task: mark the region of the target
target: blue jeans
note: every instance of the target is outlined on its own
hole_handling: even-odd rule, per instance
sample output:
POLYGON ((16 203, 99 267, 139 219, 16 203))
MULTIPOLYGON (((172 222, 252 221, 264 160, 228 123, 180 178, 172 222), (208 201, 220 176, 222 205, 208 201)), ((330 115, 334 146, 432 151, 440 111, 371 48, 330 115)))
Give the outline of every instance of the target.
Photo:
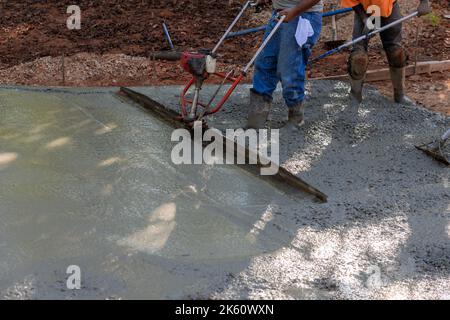
MULTIPOLYGON (((288 107, 294 107, 303 101, 305 97, 305 76, 307 63, 313 48, 320 36, 322 25, 322 14, 318 12, 308 12, 301 15, 302 18, 309 20, 314 31, 314 35, 308 38, 307 42, 301 47, 297 43, 295 36, 299 19, 299 17, 287 23, 282 24, 280 28, 268 44, 256 61, 253 82, 253 90, 257 93, 271 98, 279 82, 281 81, 283 90, 283 96, 288 107)), ((277 23, 275 17, 275 12, 267 26, 265 38, 269 35, 277 23)))

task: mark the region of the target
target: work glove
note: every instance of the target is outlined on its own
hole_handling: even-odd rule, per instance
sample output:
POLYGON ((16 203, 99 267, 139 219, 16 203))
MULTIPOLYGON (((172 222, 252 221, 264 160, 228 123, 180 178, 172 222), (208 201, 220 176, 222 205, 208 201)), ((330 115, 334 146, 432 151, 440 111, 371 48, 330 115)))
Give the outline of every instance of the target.
POLYGON ((256 0, 255 2, 254 0, 254 5, 259 6, 263 6, 269 3, 272 0, 256 0))
POLYGON ((251 6, 255 8, 255 12, 257 13, 260 13, 263 9, 271 0, 257 0, 252 3, 251 6))
POLYGON ((353 7, 353 9, 356 15, 362 22, 364 26, 364 28, 362 32, 362 35, 366 35, 372 31, 368 27, 367 22, 369 18, 369 16, 366 12, 361 4, 353 7))
POLYGON ((430 7, 429 0, 420 0, 420 3, 418 9, 418 17, 426 15, 432 12, 431 5, 430 7))

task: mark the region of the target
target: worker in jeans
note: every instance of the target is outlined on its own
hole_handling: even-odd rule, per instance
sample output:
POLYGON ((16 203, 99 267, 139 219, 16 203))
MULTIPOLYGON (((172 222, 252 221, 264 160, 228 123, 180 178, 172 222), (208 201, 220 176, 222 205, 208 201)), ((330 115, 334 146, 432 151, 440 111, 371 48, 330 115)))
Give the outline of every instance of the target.
POLYGON ((256 61, 252 88, 250 94, 250 102, 247 128, 259 129, 264 127, 271 109, 272 97, 277 85, 281 81, 284 99, 289 111, 289 119, 287 125, 288 129, 295 129, 304 124, 305 77, 307 63, 313 48, 319 38, 321 32, 323 4, 322 0, 273 0, 274 13, 267 26, 265 36, 266 38, 277 24, 277 17, 286 16, 285 22, 270 41, 256 61), (305 43, 299 43, 298 39, 303 37, 305 43))
MULTIPOLYGON (((412 101, 406 96, 404 91, 405 75, 405 68, 407 64, 407 54, 401 44, 402 40, 402 23, 397 25, 385 31, 380 33, 381 40, 388 59, 393 86, 395 102, 403 104, 412 104, 412 101)), ((353 34, 353 38, 357 38, 371 31, 367 21, 369 17, 367 10, 372 6, 379 8, 381 27, 396 21, 402 18, 400 7, 396 0, 341 0, 342 6, 353 8, 355 13, 353 34)), ((362 90, 369 62, 368 53, 368 41, 362 41, 355 45, 350 56, 348 63, 348 67, 351 83, 351 93, 352 101, 358 104, 362 102, 362 90)), ((420 16, 430 13, 431 9, 428 0, 420 0, 420 4, 418 10, 420 16)))

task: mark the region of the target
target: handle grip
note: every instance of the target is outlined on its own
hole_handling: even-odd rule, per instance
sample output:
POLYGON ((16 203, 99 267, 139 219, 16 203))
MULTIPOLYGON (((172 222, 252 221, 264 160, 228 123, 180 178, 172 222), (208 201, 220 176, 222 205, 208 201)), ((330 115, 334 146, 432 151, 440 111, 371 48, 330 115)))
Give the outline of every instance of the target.
POLYGON ((278 11, 273 19, 274 19, 275 22, 280 22, 282 19, 283 21, 287 18, 286 17, 285 15, 280 15, 280 12, 282 11, 278 11))

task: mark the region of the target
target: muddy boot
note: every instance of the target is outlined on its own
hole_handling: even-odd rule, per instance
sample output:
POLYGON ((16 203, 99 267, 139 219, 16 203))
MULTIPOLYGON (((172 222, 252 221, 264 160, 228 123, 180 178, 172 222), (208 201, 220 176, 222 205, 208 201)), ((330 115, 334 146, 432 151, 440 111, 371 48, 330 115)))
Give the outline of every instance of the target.
POLYGON ((286 129, 291 130, 297 131, 300 127, 304 125, 305 121, 304 120, 304 112, 305 108, 302 102, 293 107, 289 108, 289 116, 287 124, 285 126, 286 129))
POLYGON ((259 129, 264 128, 270 112, 272 103, 272 99, 268 97, 259 94, 252 90, 250 90, 250 101, 249 108, 248 121, 245 129, 259 129))
POLYGON ((392 80, 394 92, 394 99, 396 103, 407 105, 414 105, 414 102, 406 96, 404 92, 405 82, 405 74, 406 72, 404 67, 400 68, 390 67, 391 78, 392 80))
POLYGON ((359 80, 355 80, 351 78, 350 77, 351 87, 351 92, 350 90, 351 98, 351 103, 354 104, 358 105, 361 104, 363 99, 362 94, 363 89, 364 79, 359 80))
POLYGON ((363 86, 366 76, 366 72, 368 67, 369 59, 367 52, 363 49, 359 49, 352 52, 349 59, 348 64, 348 69, 350 78, 351 88, 350 94, 351 104, 354 105, 354 104, 358 105, 362 102, 363 98, 362 96, 363 86))

